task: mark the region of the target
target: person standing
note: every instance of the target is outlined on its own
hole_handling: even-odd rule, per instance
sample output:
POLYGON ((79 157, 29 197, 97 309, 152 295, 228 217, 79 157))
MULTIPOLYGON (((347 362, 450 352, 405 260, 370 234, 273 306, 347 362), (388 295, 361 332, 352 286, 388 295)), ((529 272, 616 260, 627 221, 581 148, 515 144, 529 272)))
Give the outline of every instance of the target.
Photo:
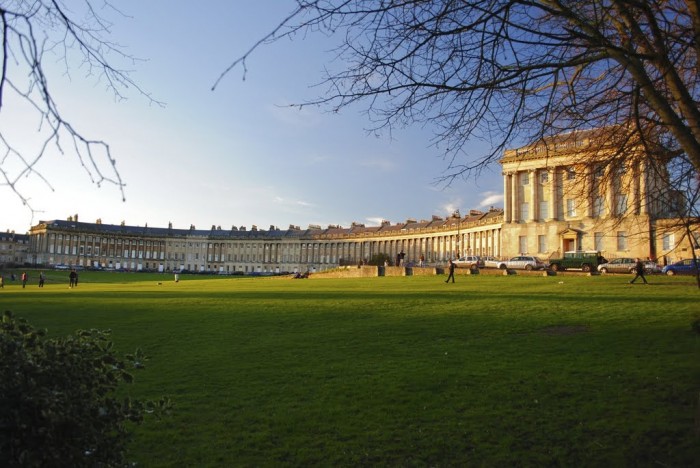
POLYGON ((70 274, 69 275, 69 288, 73 288, 76 285, 77 281, 77 272, 76 274, 75 270, 71 270, 70 274))
POLYGON ((444 282, 449 283, 451 277, 453 283, 455 282, 454 275, 455 267, 455 263, 454 263, 451 258, 449 261, 449 275, 446 281, 444 282))
POLYGON ((28 280, 28 276, 26 272, 23 272, 21 276, 22 288, 25 288, 28 280))
POLYGON ((44 287, 45 280, 45 276, 43 271, 39 273, 39 287, 42 288, 44 287))
POLYGON ((0 276, 0 288, 4 288, 4 277, 1 273, 0 276))
POLYGON ((638 258, 636 258, 635 261, 636 262, 635 266, 635 270, 636 276, 630 282, 630 284, 634 284, 637 279, 640 278, 643 280, 644 284, 648 284, 648 283, 645 277, 645 270, 644 263, 638 258))

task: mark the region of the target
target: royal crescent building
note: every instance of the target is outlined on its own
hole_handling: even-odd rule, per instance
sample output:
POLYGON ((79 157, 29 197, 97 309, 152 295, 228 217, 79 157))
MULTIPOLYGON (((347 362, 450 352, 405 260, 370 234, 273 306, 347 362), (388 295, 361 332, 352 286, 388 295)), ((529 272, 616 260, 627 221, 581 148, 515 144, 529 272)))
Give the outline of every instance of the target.
POLYGON ((377 226, 354 223, 348 227, 311 225, 304 229, 297 226, 281 229, 271 226, 267 229, 213 226, 209 229, 137 226, 79 221, 77 215, 61 220, 43 221, 31 228, 27 263, 45 266, 61 265, 136 270, 209 272, 253 274, 327 270, 341 266, 367 263, 379 253, 395 260, 402 252, 404 265, 441 264, 460 255, 492 256, 502 258, 523 254, 536 255, 545 260, 571 250, 597 250, 607 257, 648 257, 668 262, 691 256, 698 243, 697 233, 691 240, 671 216, 669 206, 677 201, 671 196, 659 198, 658 193, 669 193, 667 177, 645 166, 645 159, 632 154, 617 163, 601 164, 599 137, 594 131, 562 135, 530 146, 504 152, 502 160, 504 207, 420 220, 411 219, 397 223, 386 221, 377 226))

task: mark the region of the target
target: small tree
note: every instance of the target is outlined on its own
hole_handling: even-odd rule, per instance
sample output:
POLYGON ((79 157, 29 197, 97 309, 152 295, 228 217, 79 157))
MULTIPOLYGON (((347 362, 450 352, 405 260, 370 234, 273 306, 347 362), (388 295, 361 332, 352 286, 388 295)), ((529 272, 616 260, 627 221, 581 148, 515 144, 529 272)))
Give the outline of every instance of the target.
POLYGON ((368 263, 369 265, 384 266, 386 262, 387 264, 391 264, 392 261, 389 255, 385 253, 378 253, 373 255, 370 259, 368 263))
MULTIPOLYGON (((132 376, 127 369, 143 368, 144 355, 139 351, 120 360, 113 350, 108 331, 86 330, 62 338, 49 338, 44 330, 36 330, 24 320, 15 318, 11 312, 5 312, 0 323, 0 440, 0 458, 5 466, 117 466, 125 464, 125 452, 128 439, 127 422, 141 422, 144 412, 154 409, 155 405, 127 398, 119 399, 114 395, 121 382, 131 383, 132 376)), ((160 401, 160 409, 166 408, 166 401, 160 401)))

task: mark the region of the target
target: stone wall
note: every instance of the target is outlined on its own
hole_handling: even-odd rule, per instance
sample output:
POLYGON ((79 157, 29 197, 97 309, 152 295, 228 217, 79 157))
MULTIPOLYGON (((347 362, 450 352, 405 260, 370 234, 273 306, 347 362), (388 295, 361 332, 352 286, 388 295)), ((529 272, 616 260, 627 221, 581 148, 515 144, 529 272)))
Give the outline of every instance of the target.
POLYGON ((309 278, 352 278, 375 277, 380 276, 379 267, 375 266, 366 266, 346 266, 327 271, 312 274, 309 278))

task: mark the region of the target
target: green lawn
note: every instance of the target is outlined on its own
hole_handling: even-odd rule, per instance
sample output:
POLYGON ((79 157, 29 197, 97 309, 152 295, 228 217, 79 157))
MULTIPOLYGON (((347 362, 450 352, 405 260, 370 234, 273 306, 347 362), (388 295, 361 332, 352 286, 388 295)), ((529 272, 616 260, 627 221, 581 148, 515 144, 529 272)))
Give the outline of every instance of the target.
POLYGON ((696 466, 700 458, 700 337, 691 330, 691 321, 700 316, 699 291, 689 277, 649 277, 651 285, 628 285, 629 276, 458 276, 457 283, 447 285, 438 277, 293 280, 289 279, 185 276, 176 285, 170 275, 83 272, 79 288, 68 289, 67 272, 50 272, 46 288, 38 289, 35 281, 25 289, 8 282, 0 294, 0 306, 57 335, 83 328, 112 329, 115 345, 126 352, 141 347, 152 358, 127 391, 140 398, 170 397, 175 405, 173 415, 161 421, 151 420, 135 428, 131 457, 142 466, 656 466, 696 466))

